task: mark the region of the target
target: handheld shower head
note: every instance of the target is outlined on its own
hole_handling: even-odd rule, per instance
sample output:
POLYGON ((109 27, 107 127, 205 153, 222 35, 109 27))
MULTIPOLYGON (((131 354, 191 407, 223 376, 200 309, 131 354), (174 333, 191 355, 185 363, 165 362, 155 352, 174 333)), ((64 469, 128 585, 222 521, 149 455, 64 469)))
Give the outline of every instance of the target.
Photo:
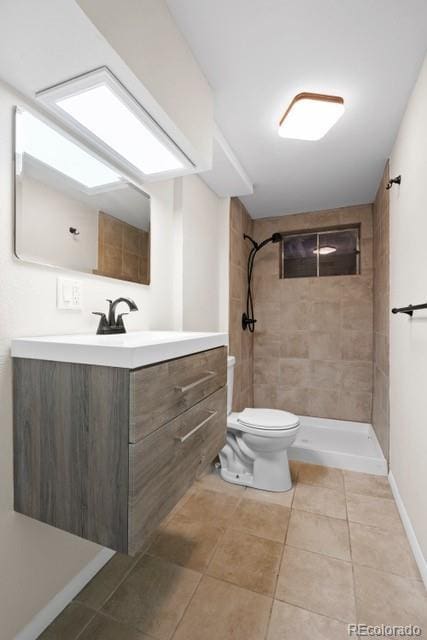
POLYGON ((243 330, 249 329, 250 333, 254 331, 256 320, 254 317, 254 309, 251 283, 255 257, 258 252, 265 246, 271 242, 275 244, 280 242, 282 238, 281 232, 274 232, 271 237, 267 238, 260 243, 258 243, 245 233, 243 238, 248 240, 253 244, 249 254, 247 269, 247 279, 248 283, 247 296, 246 311, 242 316, 242 326, 243 330))

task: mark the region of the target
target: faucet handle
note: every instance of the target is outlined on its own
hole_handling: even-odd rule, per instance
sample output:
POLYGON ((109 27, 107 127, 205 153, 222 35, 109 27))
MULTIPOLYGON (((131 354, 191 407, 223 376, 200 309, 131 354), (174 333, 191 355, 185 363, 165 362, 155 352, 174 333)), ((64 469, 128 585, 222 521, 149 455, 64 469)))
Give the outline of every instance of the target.
POLYGON ((129 315, 129 312, 124 312, 120 314, 119 314, 117 318, 116 324, 118 327, 122 327, 124 328, 123 316, 125 315, 129 315))
POLYGON ((97 315, 100 316, 99 324, 98 325, 97 334, 101 334, 105 333, 108 328, 108 323, 107 318, 105 313, 101 312, 92 312, 93 315, 97 315))

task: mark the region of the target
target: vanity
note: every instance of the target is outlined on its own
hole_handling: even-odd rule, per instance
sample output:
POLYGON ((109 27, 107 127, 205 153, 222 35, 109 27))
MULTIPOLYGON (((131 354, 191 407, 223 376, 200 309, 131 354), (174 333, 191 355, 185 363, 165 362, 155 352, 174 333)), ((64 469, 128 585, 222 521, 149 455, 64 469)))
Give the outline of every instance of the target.
POLYGON ((14 387, 14 490, 16 511, 104 546, 131 555, 137 553, 205 467, 213 460, 225 442, 226 422, 227 333, 146 332, 117 335, 84 335, 15 339, 12 343, 14 387))

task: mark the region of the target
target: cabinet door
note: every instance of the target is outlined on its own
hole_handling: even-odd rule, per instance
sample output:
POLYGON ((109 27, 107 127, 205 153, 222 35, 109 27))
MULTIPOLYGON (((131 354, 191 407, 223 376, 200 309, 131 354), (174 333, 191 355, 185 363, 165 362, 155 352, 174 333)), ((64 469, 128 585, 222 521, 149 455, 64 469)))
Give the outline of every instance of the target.
POLYGON ((129 554, 136 553, 150 535, 181 498, 194 481, 201 466, 213 459, 224 442, 226 429, 226 387, 222 388, 172 421, 165 425, 136 444, 131 444, 129 448, 129 554))
POLYGON ((130 442, 134 443, 147 436, 163 425, 174 419, 194 405, 210 395, 226 384, 227 371, 226 348, 222 347, 139 369, 131 373, 130 420, 130 442))

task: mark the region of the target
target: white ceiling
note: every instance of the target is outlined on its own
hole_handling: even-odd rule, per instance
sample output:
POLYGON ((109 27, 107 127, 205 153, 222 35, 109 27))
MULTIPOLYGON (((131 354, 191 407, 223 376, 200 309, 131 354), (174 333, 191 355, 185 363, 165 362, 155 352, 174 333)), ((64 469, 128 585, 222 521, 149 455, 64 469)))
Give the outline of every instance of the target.
POLYGON ((387 157, 391 150, 402 115, 427 47, 427 0, 375 0, 167 0, 170 9, 214 91, 216 121, 255 186, 254 194, 242 198, 254 217, 329 208, 372 201, 387 157), (345 98, 346 112, 336 126, 319 143, 281 139, 277 134, 277 123, 292 97, 303 90, 340 95, 345 98))

